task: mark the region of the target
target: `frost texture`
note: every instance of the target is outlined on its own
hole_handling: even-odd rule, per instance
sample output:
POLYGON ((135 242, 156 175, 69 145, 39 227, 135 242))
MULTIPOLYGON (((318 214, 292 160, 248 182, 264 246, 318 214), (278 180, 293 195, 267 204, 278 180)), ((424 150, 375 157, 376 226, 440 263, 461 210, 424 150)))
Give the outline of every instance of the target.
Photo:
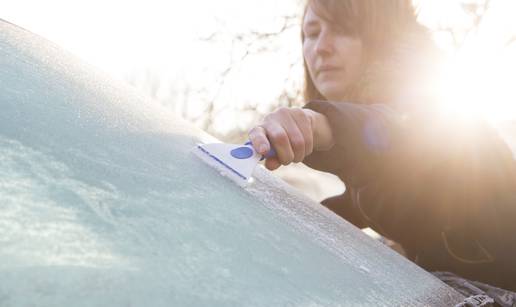
POLYGON ((84 67, 46 42, 6 23, 0 22, 0 170, 0 306, 260 306, 340 306, 449 305, 460 300, 460 296, 432 277, 379 244, 263 171, 258 171, 255 183, 246 189, 242 189, 193 156, 190 151, 203 135, 160 109, 131 94, 129 90, 84 67))

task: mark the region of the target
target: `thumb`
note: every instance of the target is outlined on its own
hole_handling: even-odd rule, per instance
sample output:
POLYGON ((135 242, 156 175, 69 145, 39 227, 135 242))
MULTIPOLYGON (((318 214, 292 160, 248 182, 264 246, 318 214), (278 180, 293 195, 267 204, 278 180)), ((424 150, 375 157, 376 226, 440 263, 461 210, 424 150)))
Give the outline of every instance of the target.
POLYGON ((265 163, 265 167, 270 170, 274 170, 280 167, 282 165, 276 157, 272 157, 267 159, 266 159, 265 163))

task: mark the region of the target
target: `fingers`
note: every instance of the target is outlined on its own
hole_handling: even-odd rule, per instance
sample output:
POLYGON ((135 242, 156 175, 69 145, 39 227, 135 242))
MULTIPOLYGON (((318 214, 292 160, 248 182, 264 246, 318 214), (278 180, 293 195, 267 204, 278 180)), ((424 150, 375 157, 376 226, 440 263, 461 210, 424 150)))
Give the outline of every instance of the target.
POLYGON ((249 133, 249 139, 251 142, 253 147, 259 154, 264 155, 268 152, 271 148, 269 141, 266 135, 266 131, 264 127, 260 126, 255 126, 257 127, 252 128, 249 133))
POLYGON ((274 170, 278 168, 282 165, 277 158, 273 157, 274 158, 268 158, 265 162, 265 167, 270 170, 274 170))
POLYGON ((309 155, 313 152, 313 143, 314 145, 313 135, 312 124, 310 119, 303 109, 292 109, 291 115, 297 126, 302 136, 303 142, 304 142, 303 147, 304 149, 303 158, 309 155))
POLYGON ((287 165, 294 161, 294 153, 290 143, 289 136, 287 131, 281 123, 282 122, 274 121, 268 119, 265 124, 264 127, 267 133, 268 138, 276 152, 276 157, 279 162, 283 165, 287 165))
POLYGON ((256 151, 264 156, 273 147, 276 152, 276 157, 267 159, 265 166, 269 169, 275 169, 282 165, 286 165, 295 162, 301 162, 307 155, 311 154, 313 147, 313 135, 311 122, 304 110, 295 108, 281 108, 276 111, 266 116, 262 124, 252 129, 249 133, 249 137, 256 151))
MULTIPOLYGON (((304 137, 301 131, 293 117, 293 109, 284 109, 284 116, 283 120, 281 124, 283 128, 286 133, 287 138, 290 145, 290 153, 294 154, 288 156, 288 163, 293 162, 299 163, 304 159, 305 155, 305 142, 304 137)), ((274 147, 274 139, 270 141, 272 141, 274 147)))

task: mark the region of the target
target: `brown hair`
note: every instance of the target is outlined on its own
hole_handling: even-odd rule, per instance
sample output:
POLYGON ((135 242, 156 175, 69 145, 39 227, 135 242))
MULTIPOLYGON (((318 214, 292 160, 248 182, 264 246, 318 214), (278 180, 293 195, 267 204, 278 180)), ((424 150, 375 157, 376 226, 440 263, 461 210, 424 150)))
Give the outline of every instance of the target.
MULTIPOLYGON (((343 27, 349 32, 361 39, 364 49, 364 60, 362 74, 358 83, 351 86, 347 99, 354 100, 350 102, 358 102, 367 103, 363 94, 367 86, 362 80, 367 78, 366 74, 370 73, 372 67, 384 62, 389 62, 391 58, 396 57, 397 49, 407 37, 416 37, 416 40, 423 41, 427 44, 432 41, 428 30, 417 22, 417 14, 411 0, 308 0, 303 16, 303 21, 309 7, 319 16, 339 27, 343 27)), ((326 99, 317 90, 310 76, 305 61, 304 65, 305 75, 305 100, 326 99)), ((381 71, 386 82, 390 78, 384 66, 374 70, 381 71)), ((304 34, 301 30, 302 41, 304 42, 304 34)))

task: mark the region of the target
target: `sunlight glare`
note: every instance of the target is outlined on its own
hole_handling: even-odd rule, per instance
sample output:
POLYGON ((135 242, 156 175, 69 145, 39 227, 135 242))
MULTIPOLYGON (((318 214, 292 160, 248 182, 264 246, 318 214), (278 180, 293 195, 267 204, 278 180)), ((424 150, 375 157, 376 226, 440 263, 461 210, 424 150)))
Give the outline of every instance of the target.
POLYGON ((461 48, 457 51, 448 63, 441 90, 445 109, 455 115, 465 117, 480 117, 495 122, 516 118, 516 93, 513 82, 516 78, 516 44, 506 45, 511 36, 515 34, 516 23, 511 15, 516 9, 516 2, 506 2, 498 2, 490 8, 478 30, 467 36, 461 48))
POLYGON ((446 109, 456 114, 460 114, 467 116, 482 117, 494 121, 512 118, 516 117, 516 97, 513 86, 510 84, 510 80, 514 80, 514 69, 516 69, 516 62, 513 56, 499 52, 488 51, 480 46, 477 47, 467 48, 458 52, 449 65, 445 79, 443 88, 444 102, 446 109))

